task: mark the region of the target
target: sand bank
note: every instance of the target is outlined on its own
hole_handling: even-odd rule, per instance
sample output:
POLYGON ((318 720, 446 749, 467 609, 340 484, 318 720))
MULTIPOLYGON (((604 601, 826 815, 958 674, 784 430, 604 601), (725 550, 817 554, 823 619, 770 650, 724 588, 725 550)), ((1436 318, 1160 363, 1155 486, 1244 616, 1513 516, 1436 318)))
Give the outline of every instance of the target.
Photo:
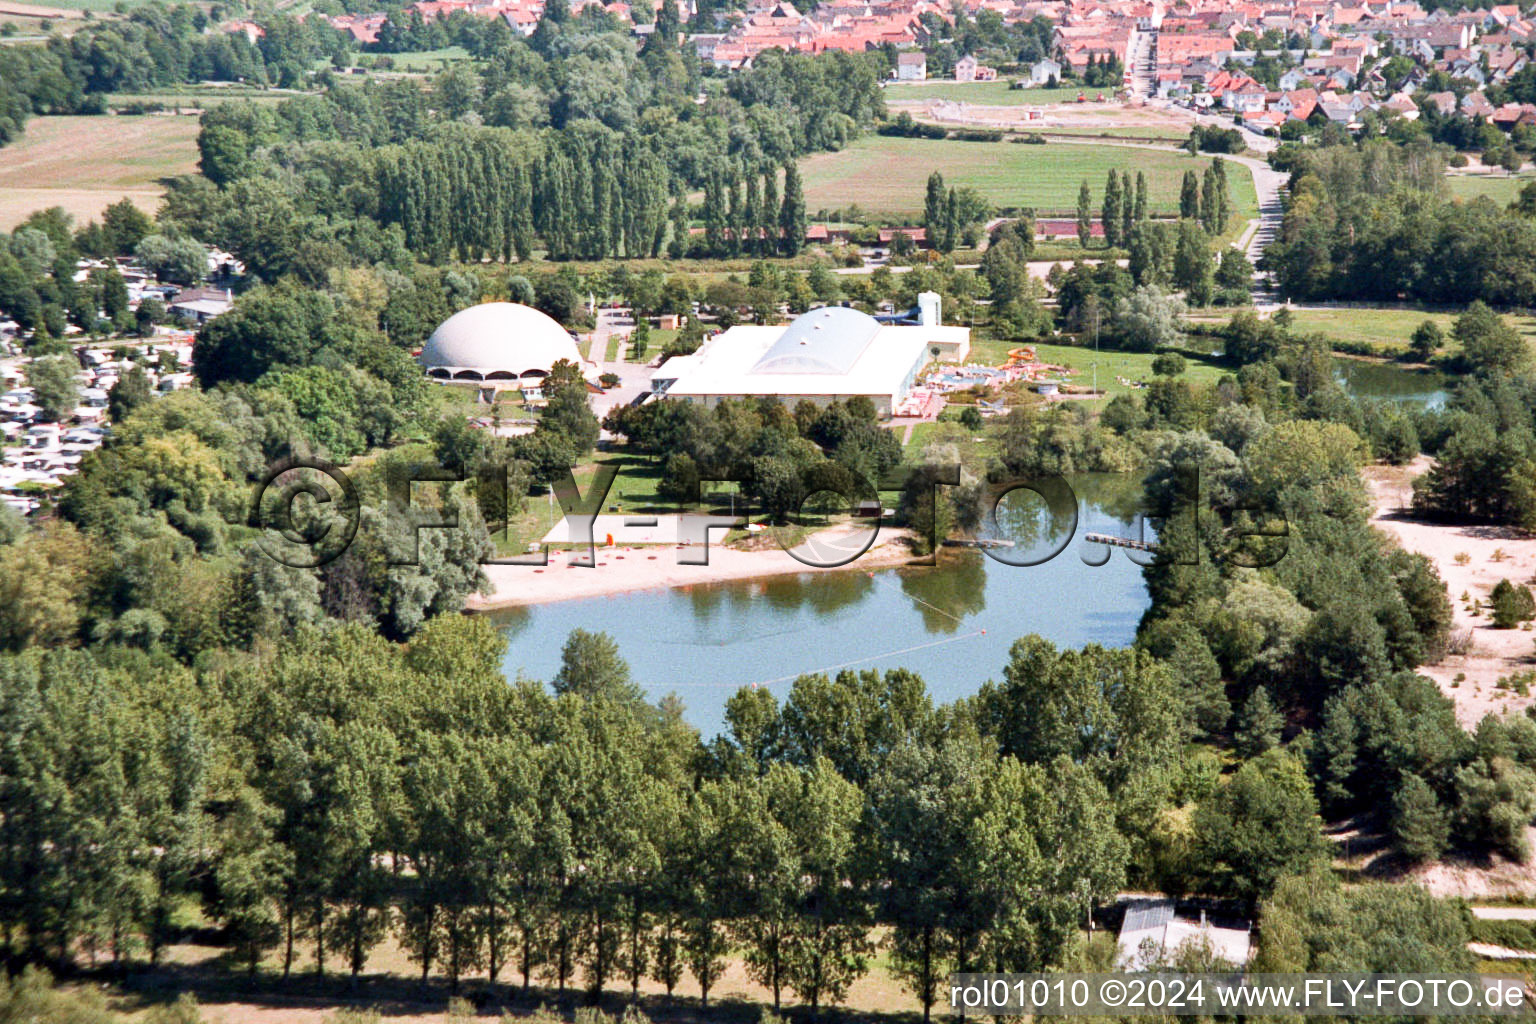
POLYGON ((1466 654, 1447 656, 1437 664, 1422 666, 1416 671, 1434 680, 1455 703, 1458 721, 1469 730, 1485 715, 1521 711, 1536 699, 1496 689, 1498 679, 1536 667, 1536 632, 1523 629, 1494 629, 1487 607, 1491 590, 1500 579, 1529 584, 1536 576, 1536 539, 1508 528, 1432 522, 1411 518, 1412 480, 1430 469, 1431 459, 1423 456, 1405 467, 1369 467, 1364 475, 1374 503, 1373 524, 1396 540, 1404 549, 1428 556, 1445 581, 1454 616, 1453 634, 1470 630, 1471 648, 1466 654), (1482 601, 1483 612, 1475 616, 1467 609, 1474 600, 1482 601))
MULTIPOLYGON (((586 557, 584 552, 551 551, 547 567, 488 565, 484 568, 494 590, 488 595, 472 595, 466 604, 468 610, 479 611, 597 597, 663 587, 681 587, 745 579, 817 572, 864 571, 906 564, 913 559, 908 531, 882 528, 873 546, 846 566, 820 569, 806 564, 781 549, 742 551, 710 543, 707 565, 679 564, 678 557, 685 553, 697 557, 698 548, 687 549, 674 545, 635 545, 598 548, 596 568, 570 564, 586 557)), ((835 545, 847 535, 836 530, 816 535, 823 545, 835 545)))

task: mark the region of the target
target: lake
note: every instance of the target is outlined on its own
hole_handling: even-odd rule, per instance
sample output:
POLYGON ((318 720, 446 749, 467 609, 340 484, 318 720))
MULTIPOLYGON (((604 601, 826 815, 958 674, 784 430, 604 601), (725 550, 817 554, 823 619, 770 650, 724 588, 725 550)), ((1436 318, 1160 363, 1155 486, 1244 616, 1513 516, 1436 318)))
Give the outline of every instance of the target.
MULTIPOLYGON (((572 628, 606 632, 616 640, 634 678, 653 700, 675 691, 687 708, 686 719, 708 738, 723 730, 724 703, 741 685, 764 685, 782 700, 798 674, 907 667, 921 674, 936 701, 945 702, 974 693, 985 680, 999 678, 1013 640, 1035 632, 1063 646, 1127 646, 1149 601, 1140 568, 1127 553, 1083 540, 1088 530, 1136 537, 1132 514, 1141 482, 1135 477, 1096 475, 1070 479, 1079 501, 1079 521, 1064 551, 1040 565, 1006 565, 976 550, 945 550, 938 567, 840 571, 645 591, 498 611, 493 616, 509 637, 505 674, 547 681, 558 671, 561 646, 572 628)), ((1021 540, 1021 546, 1001 553, 1019 562, 1018 552, 1042 552, 1062 542, 1067 524, 1053 521, 1033 495, 1017 491, 999 515, 1008 536, 1021 540)))
POLYGON ((1334 360, 1340 381, 1350 392, 1360 397, 1381 399, 1418 405, 1428 409, 1442 408, 1447 399, 1451 378, 1439 371, 1426 369, 1414 370, 1388 363, 1342 358, 1334 360))

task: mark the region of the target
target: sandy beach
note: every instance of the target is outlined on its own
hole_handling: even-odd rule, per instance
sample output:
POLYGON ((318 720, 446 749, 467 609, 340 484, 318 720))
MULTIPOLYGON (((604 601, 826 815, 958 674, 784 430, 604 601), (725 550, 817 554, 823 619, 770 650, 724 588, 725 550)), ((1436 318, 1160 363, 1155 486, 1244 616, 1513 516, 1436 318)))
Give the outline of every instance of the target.
MULTIPOLYGON (((585 559, 586 552, 551 551, 546 567, 488 565, 484 568, 494 590, 488 595, 472 595, 466 604, 467 610, 480 611, 597 597, 663 587, 679 587, 802 573, 864 571, 902 565, 913 560, 908 531, 883 527, 871 548, 847 565, 835 568, 819 568, 806 564, 780 548, 744 552, 712 542, 708 548, 708 565, 679 564, 679 556, 698 557, 698 549, 671 544, 598 547, 596 567, 570 564, 585 559)), ((825 549, 850 536, 846 531, 829 530, 815 536, 825 549)))
POLYGON ((1418 672, 1434 680, 1455 703, 1459 723, 1471 730, 1487 713, 1504 714, 1525 710, 1535 699, 1495 688, 1498 679, 1536 668, 1536 632, 1524 629, 1494 629, 1487 609, 1490 593, 1500 578, 1530 585, 1536 578, 1536 539, 1510 529, 1486 526, 1437 523, 1411 518, 1412 480, 1430 469, 1430 458, 1423 456, 1404 467, 1372 466, 1363 473, 1374 502, 1373 524, 1396 540, 1404 549, 1429 556, 1445 582, 1454 613, 1453 633, 1470 630, 1473 645, 1467 654, 1446 656, 1439 664, 1420 666, 1418 672), (1482 601, 1483 611, 1475 617, 1469 609, 1472 600, 1482 601))

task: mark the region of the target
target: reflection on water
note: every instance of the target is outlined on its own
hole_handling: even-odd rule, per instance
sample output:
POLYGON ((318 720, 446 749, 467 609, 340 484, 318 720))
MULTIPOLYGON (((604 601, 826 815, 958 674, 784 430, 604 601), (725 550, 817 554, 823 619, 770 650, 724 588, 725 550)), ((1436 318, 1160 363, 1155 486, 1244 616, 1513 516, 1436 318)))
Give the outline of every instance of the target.
MULTIPOLYGON (((497 612, 495 618, 510 639, 505 674, 547 680, 558 670, 560 648, 571 629, 603 630, 614 636, 636 679, 654 700, 675 689, 687 707, 687 718, 708 737, 721 729, 724 702, 740 686, 758 683, 782 699, 795 675, 846 667, 884 670, 900 666, 919 672, 937 700, 948 701, 974 692, 985 679, 998 677, 1013 639, 1036 632, 1064 645, 1129 643, 1148 600, 1139 567, 1118 549, 1100 566, 1086 564, 1085 557, 1098 561, 1105 549, 1082 541, 1088 530, 1135 535, 1130 520, 1140 489, 1135 477, 1098 475, 1071 479, 1081 507, 1075 535, 1060 556, 1039 566, 1004 565, 974 550, 944 550, 937 567, 827 572, 633 593, 497 612)), ((1048 540, 1055 523, 1047 510, 1024 503, 1009 514, 1011 537, 1031 531, 1048 540)))
POLYGON ((982 612, 986 606, 987 559, 975 550, 948 554, 939 569, 917 568, 897 570, 901 591, 912 600, 921 617, 925 631, 930 634, 954 634, 970 618, 982 612))
POLYGON ((1441 408, 1447 399, 1450 377, 1438 371, 1429 369, 1411 369, 1389 363, 1339 358, 1334 361, 1340 382, 1352 393, 1363 398, 1373 398, 1419 405, 1429 409, 1441 408))

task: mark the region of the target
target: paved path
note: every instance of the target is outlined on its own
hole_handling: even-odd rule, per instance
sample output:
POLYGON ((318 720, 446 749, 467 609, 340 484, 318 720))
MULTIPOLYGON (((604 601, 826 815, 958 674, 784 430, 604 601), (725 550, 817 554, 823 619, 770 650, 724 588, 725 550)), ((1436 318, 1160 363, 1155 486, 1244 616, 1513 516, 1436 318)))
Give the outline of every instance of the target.
POLYGON ((1468 942, 1467 949, 1478 956, 1492 960, 1512 960, 1531 961, 1536 960, 1536 952, 1517 950, 1492 944, 1477 942, 1468 942))
POLYGON ((1489 920, 1513 920, 1536 921, 1536 907, 1524 907, 1502 906, 1494 907, 1472 906, 1471 910, 1474 917, 1489 920))

